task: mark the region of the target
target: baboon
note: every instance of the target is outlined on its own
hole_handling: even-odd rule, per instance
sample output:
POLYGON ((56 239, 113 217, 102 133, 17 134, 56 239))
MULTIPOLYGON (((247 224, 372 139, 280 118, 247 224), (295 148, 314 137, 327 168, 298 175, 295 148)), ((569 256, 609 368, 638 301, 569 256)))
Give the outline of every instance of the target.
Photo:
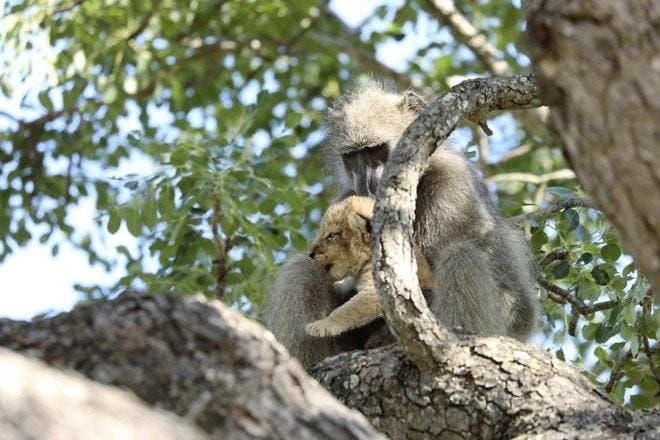
MULTIPOLYGON (((338 282, 350 277, 355 280, 356 294, 343 304, 332 311, 327 317, 307 324, 304 329, 312 336, 335 336, 352 329, 360 327, 377 319, 383 315, 380 299, 375 287, 371 266, 372 259, 371 242, 371 220, 373 216, 374 199, 369 197, 351 196, 330 206, 321 221, 317 235, 310 247, 310 257, 326 270, 332 280, 338 282)), ((417 263, 419 283, 422 289, 429 291, 434 289, 434 279, 429 265, 419 248, 414 248, 417 263)))
MULTIPOLYGON (((459 327, 468 332, 486 335, 507 335, 523 340, 533 332, 537 317, 537 305, 533 284, 533 269, 530 249, 522 233, 502 217, 491 201, 487 190, 477 173, 463 156, 440 145, 431 157, 418 185, 414 229, 414 241, 430 264, 437 288, 426 298, 430 308, 440 322, 450 329, 459 327)), ((339 200, 354 195, 373 197, 376 193, 385 163, 406 128, 426 107, 425 99, 412 92, 398 94, 387 90, 379 84, 372 83, 340 99, 328 114, 329 136, 324 147, 326 158, 339 188, 339 200)), ((275 335, 304 366, 308 367, 330 355, 364 346, 367 337, 378 328, 378 321, 358 330, 330 338, 320 338, 307 335, 303 329, 306 324, 324 317, 350 297, 351 293, 338 292, 324 269, 308 256, 295 255, 285 263, 270 293, 266 308, 267 325, 275 335)))

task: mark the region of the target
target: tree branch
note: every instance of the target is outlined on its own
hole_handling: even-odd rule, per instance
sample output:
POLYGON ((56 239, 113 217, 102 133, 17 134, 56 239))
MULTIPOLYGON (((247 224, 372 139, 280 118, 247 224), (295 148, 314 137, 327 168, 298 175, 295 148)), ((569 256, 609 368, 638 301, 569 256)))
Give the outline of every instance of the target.
POLYGON ((486 181, 490 183, 499 182, 518 181, 535 184, 539 185, 554 180, 570 180, 575 178, 575 174, 570 169, 563 169, 540 175, 529 173, 515 172, 498 174, 486 178, 486 181))
POLYGON ((511 72, 507 62, 501 60, 499 52, 478 29, 471 24, 456 8, 451 0, 426 0, 427 10, 440 21, 448 26, 457 40, 464 44, 471 50, 482 65, 494 75, 503 75, 511 72))
POLYGON ((555 249, 544 256, 540 263, 540 267, 545 267, 552 262, 566 259, 569 255, 569 251, 565 249, 555 249))
POLYGON ((511 150, 506 153, 500 158, 496 162, 492 162, 485 164, 489 168, 495 168, 509 161, 525 155, 533 151, 535 147, 529 144, 524 144, 511 150))
POLYGON ((579 207, 597 209, 591 200, 584 198, 565 198, 567 199, 562 199, 547 206, 528 213, 523 214, 509 218, 509 220, 515 223, 520 224, 533 220, 537 221, 547 219, 557 212, 561 211, 568 208, 579 207))
POLYGON ((621 302, 617 300, 611 300, 599 302, 594 304, 588 305, 573 296, 569 291, 558 286, 550 282, 539 274, 536 281, 548 292, 548 296, 554 301, 560 304, 571 304, 571 317, 569 322, 568 331, 569 335, 576 336, 576 327, 579 315, 588 315, 600 311, 608 310, 614 307, 621 302))
POLYGON ((457 85, 441 96, 408 127, 387 163, 376 200, 373 224, 374 230, 373 237, 374 273, 377 289, 381 294, 386 321, 413 361, 422 370, 435 369, 445 358, 447 342, 453 340, 453 336, 440 326, 426 304, 414 275, 416 269, 411 245, 417 185, 426 162, 437 146, 441 144, 463 118, 475 115, 485 115, 494 110, 504 110, 533 108, 541 104, 534 75, 528 74, 516 76, 469 80, 457 85))
MULTIPOLYGON (((642 350, 646 356, 653 375, 658 385, 660 385, 660 373, 656 366, 656 360, 658 353, 658 345, 652 348, 649 343, 649 339, 643 331, 641 331, 640 336, 642 340, 642 350)), ((648 319, 652 313, 652 309, 654 294, 653 289, 649 289, 641 303, 642 309, 641 321, 644 322, 648 319)))
POLYGON ((153 0, 152 7, 143 17, 140 21, 137 27, 131 32, 127 35, 126 40, 131 41, 139 35, 145 30, 154 14, 155 14, 160 4, 160 0, 153 0))
POLYGON ((614 387, 624 375, 623 367, 624 367, 626 362, 632 358, 632 353, 628 350, 621 358, 613 368, 608 381, 603 389, 608 393, 610 393, 614 387))
POLYGON ((2 110, 0 110, 0 116, 4 117, 20 124, 21 122, 21 120, 10 114, 2 110))

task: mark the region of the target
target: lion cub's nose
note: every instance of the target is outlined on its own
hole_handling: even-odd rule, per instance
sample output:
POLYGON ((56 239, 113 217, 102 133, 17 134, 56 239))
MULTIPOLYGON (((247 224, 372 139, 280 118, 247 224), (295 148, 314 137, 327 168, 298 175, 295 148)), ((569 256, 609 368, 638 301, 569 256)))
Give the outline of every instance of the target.
POLYGON ((313 259, 314 259, 314 258, 316 254, 317 253, 313 250, 309 252, 308 256, 313 259))

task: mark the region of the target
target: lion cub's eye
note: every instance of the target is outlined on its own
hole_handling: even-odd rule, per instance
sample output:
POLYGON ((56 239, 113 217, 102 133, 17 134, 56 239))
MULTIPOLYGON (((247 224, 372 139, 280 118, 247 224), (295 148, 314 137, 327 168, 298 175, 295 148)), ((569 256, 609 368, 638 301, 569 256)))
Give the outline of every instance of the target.
POLYGON ((339 236, 339 232, 334 232, 327 234, 325 237, 326 240, 333 240, 339 236))

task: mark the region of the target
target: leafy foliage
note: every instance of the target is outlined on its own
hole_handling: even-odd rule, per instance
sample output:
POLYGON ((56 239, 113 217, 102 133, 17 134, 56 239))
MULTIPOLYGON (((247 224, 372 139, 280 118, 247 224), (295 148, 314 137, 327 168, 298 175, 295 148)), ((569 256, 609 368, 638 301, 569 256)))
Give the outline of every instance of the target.
MULTIPOLYGON (((431 2, 419 0, 378 4, 352 28, 336 15, 345 13, 345 3, 277 0, 242 1, 28 0, 7 2, 0 22, 1 102, 12 103, 0 112, 0 260, 35 238, 56 255, 63 239, 86 251, 90 264, 125 266, 125 274, 114 287, 78 286, 90 299, 105 295, 132 284, 154 291, 197 292, 221 298, 247 312, 256 313, 276 264, 292 249, 303 250, 332 191, 317 147, 323 139, 321 113, 342 89, 372 73, 407 87, 409 78, 417 86, 436 95, 458 77, 489 72, 442 21, 431 2), (91 231, 78 230, 72 214, 77 206, 92 200, 97 213, 91 231), (133 248, 124 242, 108 253, 102 231, 118 236, 127 231, 138 244, 133 248)), ((586 374, 609 391, 614 399, 639 408, 658 404, 659 399, 657 343, 660 325, 657 303, 606 221, 594 210, 571 208, 525 225, 549 288, 543 291, 545 345, 559 356, 583 367, 586 374)), ((499 115, 489 123, 496 133, 488 140, 470 125, 459 129, 458 140, 467 144, 468 156, 479 165, 503 213, 513 216, 555 200, 580 195, 553 139, 528 113, 524 115, 499 115)), ((504 0, 474 1, 454 1, 459 12, 486 36, 512 73, 528 68, 529 62, 516 46, 523 23, 519 2, 504 0)))

